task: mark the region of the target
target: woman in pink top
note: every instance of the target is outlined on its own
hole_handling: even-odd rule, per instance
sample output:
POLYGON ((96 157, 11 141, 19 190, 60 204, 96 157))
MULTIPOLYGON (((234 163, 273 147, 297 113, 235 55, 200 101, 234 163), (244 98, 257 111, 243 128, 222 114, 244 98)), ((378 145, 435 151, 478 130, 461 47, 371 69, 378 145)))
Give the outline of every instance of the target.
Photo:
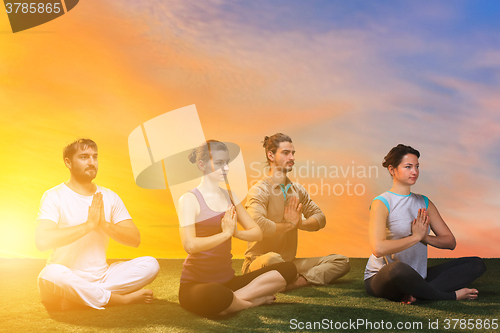
POLYGON ((193 151, 189 158, 203 173, 202 181, 196 188, 183 195, 179 201, 180 234, 184 249, 189 254, 184 263, 181 279, 179 294, 180 305, 187 310, 203 316, 223 315, 260 305, 272 303, 275 299, 273 295, 294 281, 297 275, 295 266, 290 263, 282 263, 268 266, 260 270, 235 277, 231 259, 231 238, 235 237, 245 241, 258 241, 262 239, 261 230, 249 215, 241 204, 233 205, 227 191, 219 187, 219 183, 225 181, 225 175, 228 171, 229 153, 225 143, 209 140, 193 151), (237 221, 241 226, 243 230, 238 230, 237 221))

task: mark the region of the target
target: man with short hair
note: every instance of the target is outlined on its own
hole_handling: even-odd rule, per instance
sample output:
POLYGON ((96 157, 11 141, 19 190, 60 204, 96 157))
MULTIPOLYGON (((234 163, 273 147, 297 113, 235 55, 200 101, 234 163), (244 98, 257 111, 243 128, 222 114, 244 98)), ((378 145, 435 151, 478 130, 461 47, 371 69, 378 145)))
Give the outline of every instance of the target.
POLYGON ((325 216, 321 210, 310 198, 304 187, 298 183, 292 183, 286 174, 292 170, 295 159, 295 150, 291 138, 284 134, 278 133, 270 137, 265 137, 263 144, 270 169, 268 175, 250 189, 246 206, 249 213, 261 228, 264 237, 262 241, 256 242, 249 242, 243 266, 243 273, 250 272, 271 264, 286 261, 291 261, 296 265, 299 275, 295 282, 286 288, 289 290, 309 285, 327 285, 346 274, 350 269, 349 259, 341 255, 333 254, 322 257, 306 258, 296 258, 298 235, 298 230, 316 231, 324 227, 326 223, 325 216))
POLYGON ((140 289, 154 280, 159 271, 157 259, 150 257, 141 257, 125 262, 119 262, 108 265, 105 254, 110 237, 121 244, 138 247, 140 243, 140 235, 121 199, 113 191, 92 183, 98 172, 97 145, 91 139, 79 139, 63 149, 63 160, 70 173, 70 180, 45 192, 41 201, 38 217, 35 238, 37 248, 42 251, 52 249, 47 265, 38 276, 38 285, 42 301, 49 309, 64 310, 75 303, 102 310, 105 306, 135 303, 150 303, 154 297, 151 290, 140 289))

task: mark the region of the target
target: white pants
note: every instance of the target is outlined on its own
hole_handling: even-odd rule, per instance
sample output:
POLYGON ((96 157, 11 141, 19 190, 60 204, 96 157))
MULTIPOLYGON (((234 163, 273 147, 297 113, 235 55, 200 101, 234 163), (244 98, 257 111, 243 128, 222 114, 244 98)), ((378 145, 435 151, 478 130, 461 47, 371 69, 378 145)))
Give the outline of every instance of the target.
POLYGON ((42 270, 38 277, 38 286, 42 300, 49 303, 54 302, 63 297, 71 301, 98 309, 102 309, 109 301, 111 293, 126 294, 139 290, 154 280, 158 273, 160 268, 156 259, 152 257, 140 257, 129 261, 112 263, 106 270, 93 273, 86 272, 78 270, 73 270, 63 265, 57 264, 49 264, 42 270))

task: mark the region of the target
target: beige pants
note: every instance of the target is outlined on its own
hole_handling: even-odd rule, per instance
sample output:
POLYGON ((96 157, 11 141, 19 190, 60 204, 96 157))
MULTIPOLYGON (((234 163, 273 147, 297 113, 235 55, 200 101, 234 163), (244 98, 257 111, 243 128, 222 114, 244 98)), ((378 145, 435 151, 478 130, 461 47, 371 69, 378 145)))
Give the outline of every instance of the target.
POLYGON ((103 309, 108 302, 112 292, 119 294, 127 294, 133 292, 142 288, 153 281, 158 273, 160 268, 156 259, 151 257, 142 257, 123 262, 117 262, 112 264, 105 270, 101 272, 91 273, 74 270, 59 264, 49 264, 40 273, 38 279, 38 285, 42 301, 50 303, 55 302, 62 297, 66 298, 76 303, 86 305, 96 309, 103 309))
MULTIPOLYGON (((292 261, 297 268, 297 272, 307 280, 309 284, 318 285, 324 285, 331 284, 332 282, 348 273, 350 269, 349 259, 343 255, 331 254, 323 257, 303 258, 299 258, 292 261)), ((266 266, 282 262, 284 262, 280 254, 274 252, 270 252, 256 258, 247 268, 243 273, 251 272, 266 266)))

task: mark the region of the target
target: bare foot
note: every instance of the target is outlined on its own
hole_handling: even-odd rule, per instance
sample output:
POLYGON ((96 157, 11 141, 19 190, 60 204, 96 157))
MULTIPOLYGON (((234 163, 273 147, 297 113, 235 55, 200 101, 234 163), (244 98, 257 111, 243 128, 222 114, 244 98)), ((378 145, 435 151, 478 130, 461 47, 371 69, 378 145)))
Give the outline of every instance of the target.
POLYGON ((151 303, 153 300, 153 291, 145 289, 142 289, 128 294, 122 295, 114 293, 111 293, 111 296, 107 305, 123 305, 137 303, 151 303))
POLYGON ((151 303, 153 300, 153 292, 150 290, 145 289, 141 289, 141 290, 124 295, 127 299, 129 303, 127 304, 138 303, 151 303))
POLYGON ((264 296, 250 301, 252 304, 251 308, 252 307, 253 307, 265 304, 272 304, 276 299, 276 297, 274 296, 264 296))
POLYGON ((478 291, 477 289, 473 289, 463 288, 455 291, 457 300, 464 300, 466 299, 473 300, 478 298, 478 291))
POLYGON ((307 280, 301 275, 299 275, 295 281, 287 286, 286 285, 285 291, 289 291, 295 289, 307 286, 309 286, 309 284, 307 280))
POLYGON ((408 305, 414 303, 417 299, 411 295, 406 295, 402 298, 401 303, 408 305))

